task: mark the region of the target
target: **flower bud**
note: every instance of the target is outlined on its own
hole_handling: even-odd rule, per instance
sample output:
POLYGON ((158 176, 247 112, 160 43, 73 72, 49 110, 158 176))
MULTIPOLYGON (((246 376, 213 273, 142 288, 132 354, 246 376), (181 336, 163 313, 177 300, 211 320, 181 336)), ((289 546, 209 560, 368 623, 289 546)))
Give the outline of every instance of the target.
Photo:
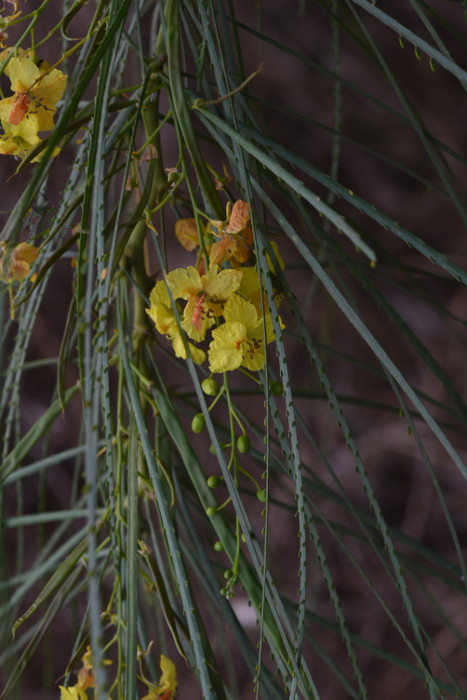
POLYGON ((201 433, 205 427, 205 419, 203 414, 202 413, 198 413, 193 417, 191 425, 191 428, 194 433, 201 433))
POLYGON ((219 383, 215 379, 211 378, 207 378, 202 381, 201 386, 204 393, 209 396, 216 396, 219 392, 219 383))
POLYGON ((283 392, 283 386, 281 382, 274 380, 273 380, 269 382, 269 389, 271 393, 278 396, 282 396, 283 392))
POLYGON ((250 440, 247 435, 240 435, 237 441, 237 448, 240 453, 247 453, 250 449, 250 440))

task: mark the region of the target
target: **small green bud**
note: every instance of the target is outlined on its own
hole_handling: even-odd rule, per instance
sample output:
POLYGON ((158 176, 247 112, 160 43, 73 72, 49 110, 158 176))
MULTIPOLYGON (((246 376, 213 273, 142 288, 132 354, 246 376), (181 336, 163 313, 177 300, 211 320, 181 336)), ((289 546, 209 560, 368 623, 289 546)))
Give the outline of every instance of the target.
POLYGON ((233 574, 233 571, 230 569, 229 569, 224 572, 224 577, 225 579, 229 579, 232 578, 233 574))
POLYGON ((220 552, 218 551, 223 551, 223 545, 221 541, 216 541, 214 544, 214 550, 220 552))
POLYGON ((205 427, 205 425, 206 425, 204 416, 202 413, 198 413, 193 417, 191 425, 191 428, 194 433, 201 433, 205 427))
POLYGON ((274 380, 269 382, 269 388, 271 393, 278 396, 282 396, 283 392, 283 386, 281 382, 274 380))
POLYGON ((214 488, 218 487, 221 483, 221 481, 222 481, 220 477, 215 475, 211 475, 207 480, 207 484, 210 488, 214 488))
POLYGON ((247 453, 250 449, 250 440, 247 435, 240 435, 237 441, 237 448, 240 453, 247 453))
POLYGON ((216 396, 219 392, 219 383, 215 379, 211 378, 206 378, 208 379, 203 380, 201 384, 202 389, 205 394, 209 396, 216 396))
POLYGON ((256 494, 257 497, 259 501, 264 503, 267 501, 267 497, 266 490, 264 489, 259 489, 256 494))
POLYGON ((213 517, 217 512, 217 508, 211 506, 206 509, 206 513, 208 517, 213 517))

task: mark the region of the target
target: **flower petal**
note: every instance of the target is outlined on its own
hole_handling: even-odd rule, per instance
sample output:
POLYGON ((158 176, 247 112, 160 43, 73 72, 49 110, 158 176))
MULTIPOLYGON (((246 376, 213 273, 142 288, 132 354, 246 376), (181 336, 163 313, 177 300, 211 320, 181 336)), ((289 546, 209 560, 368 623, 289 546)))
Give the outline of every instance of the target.
POLYGON ((179 219, 175 224, 175 235, 183 247, 188 251, 193 251, 200 243, 198 231, 196 226, 196 222, 194 218, 179 219))
POLYGON ((57 69, 52 69, 41 76, 39 80, 31 86, 29 93, 33 96, 48 108, 54 107, 61 98, 62 98, 66 88, 67 80, 67 76, 61 71, 57 69))
POLYGON ((256 325, 258 321, 258 315, 256 309, 253 304, 237 294, 233 294, 227 301, 225 305, 223 315, 227 323, 236 322, 241 322, 247 329, 256 325))
POLYGON ((218 266, 214 265, 201 279, 203 288, 210 300, 217 302, 227 300, 231 294, 237 290, 240 284, 242 277, 242 272, 235 270, 222 270, 218 273, 218 266))
POLYGON ((4 72, 10 77, 12 91, 18 93, 26 93, 41 75, 40 71, 32 59, 25 57, 12 57, 6 67, 4 72))
MULTIPOLYGON (((174 350, 176 356, 186 360, 187 356, 187 352, 183 338, 178 328, 176 328, 172 334, 168 336, 172 343, 174 350)), ((202 364, 206 358, 205 352, 191 343, 187 343, 188 349, 194 362, 197 364, 202 364)))
POLYGON ((175 664, 167 657, 165 655, 161 655, 160 660, 160 666, 162 673, 159 683, 160 688, 160 692, 165 691, 169 691, 175 693, 177 687, 176 668, 175 664))
POLYGON ((213 339, 210 345, 208 354, 210 371, 215 372, 221 372, 230 371, 238 368, 242 363, 243 356, 242 347, 242 343, 246 336, 246 328, 242 323, 236 322, 222 324, 212 332, 213 339))
POLYGON ((168 273, 166 277, 167 283, 171 290, 174 299, 181 298, 186 300, 202 291, 202 287, 201 278, 196 268, 192 266, 185 268, 178 268, 168 273))
POLYGON ((225 230, 226 233, 238 233, 245 228, 250 218, 250 207, 248 203, 238 199, 233 205, 228 224, 225 230))

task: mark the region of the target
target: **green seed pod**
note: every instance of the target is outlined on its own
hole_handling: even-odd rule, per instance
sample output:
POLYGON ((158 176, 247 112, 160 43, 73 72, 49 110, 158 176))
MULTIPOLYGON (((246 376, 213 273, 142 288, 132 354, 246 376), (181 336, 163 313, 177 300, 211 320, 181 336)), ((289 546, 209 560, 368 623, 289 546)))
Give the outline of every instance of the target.
POLYGON ((283 386, 281 382, 274 380, 269 382, 269 389, 271 393, 278 396, 282 396, 283 392, 283 386))
POLYGON ((208 517, 213 517, 217 512, 217 508, 211 506, 206 509, 206 513, 208 517))
POLYGON ((211 378, 206 378, 208 379, 203 380, 201 384, 202 389, 205 394, 209 396, 216 396, 219 392, 219 383, 215 379, 211 378))
POLYGON ((237 441, 237 448, 240 453, 247 453, 250 449, 250 440, 247 435, 240 435, 237 441))
POLYGON ((213 475, 207 479, 207 485, 211 488, 215 488, 219 486, 221 484, 222 480, 219 476, 213 475))
POLYGON ((228 570, 224 571, 224 578, 226 579, 228 579, 232 578, 233 574, 233 571, 230 569, 226 569, 228 570))
POLYGON ((213 546, 215 551, 223 551, 223 545, 221 541, 216 541, 213 546))
POLYGON ((191 425, 191 428, 194 433, 201 433, 205 427, 205 425, 206 425, 204 416, 202 413, 198 413, 193 417, 191 425))
POLYGON ((264 503, 267 501, 267 497, 266 490, 264 489, 259 489, 256 494, 257 497, 259 501, 264 503))

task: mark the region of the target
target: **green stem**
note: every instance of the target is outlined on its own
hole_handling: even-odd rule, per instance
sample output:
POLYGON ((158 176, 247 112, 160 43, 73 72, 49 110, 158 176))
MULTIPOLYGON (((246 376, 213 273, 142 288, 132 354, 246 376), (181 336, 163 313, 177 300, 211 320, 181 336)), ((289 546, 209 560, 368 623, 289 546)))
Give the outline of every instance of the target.
POLYGON ((174 119, 178 126, 183 142, 186 146, 190 155, 200 188, 203 192, 215 218, 222 219, 224 215, 224 207, 216 190, 213 181, 200 150, 193 127, 189 110, 186 101, 182 81, 179 57, 180 31, 179 6, 178 0, 168 0, 166 4, 166 32, 165 41, 168 64, 168 77, 170 94, 174 119))

